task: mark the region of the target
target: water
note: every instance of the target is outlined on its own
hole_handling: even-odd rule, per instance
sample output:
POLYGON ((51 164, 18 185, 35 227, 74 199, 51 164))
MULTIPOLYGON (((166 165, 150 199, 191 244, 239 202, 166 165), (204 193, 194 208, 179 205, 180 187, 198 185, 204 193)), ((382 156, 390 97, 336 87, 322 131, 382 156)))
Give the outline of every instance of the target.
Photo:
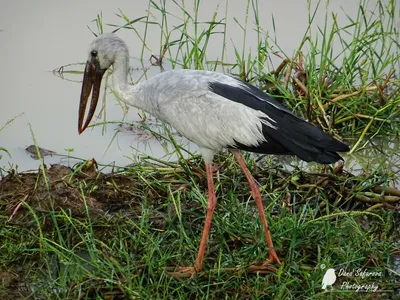
MULTIPOLYGON (((0 79, 2 85, 0 99, 0 128, 9 120, 18 116, 11 124, 0 132, 0 146, 6 148, 11 154, 11 159, 1 151, 0 168, 18 167, 19 171, 36 169, 40 162, 33 160, 24 149, 33 143, 33 133, 39 146, 66 156, 72 150, 71 155, 80 158, 95 158, 99 163, 108 164, 127 165, 139 155, 143 154, 171 159, 164 144, 154 139, 145 139, 129 132, 122 132, 114 136, 119 125, 107 124, 105 134, 101 126, 87 130, 80 136, 77 132, 77 112, 81 86, 81 75, 72 74, 66 75, 67 80, 62 80, 51 72, 54 68, 73 63, 83 63, 86 59, 87 47, 94 37, 87 26, 96 31, 96 25, 90 21, 102 12, 104 23, 123 24, 122 20, 115 15, 119 8, 132 19, 146 15, 148 0, 134 1, 88 1, 56 2, 48 0, 39 2, 23 1, 13 1, 4 6, 0 12, 0 64, 2 68, 0 79)), ((308 25, 307 1, 271 1, 259 2, 260 21, 262 28, 269 33, 273 34, 272 14, 274 18, 278 44, 285 53, 290 56, 294 53, 302 39, 308 25)), ((227 19, 227 46, 226 61, 235 61, 233 44, 240 50, 243 43, 243 34, 234 20, 235 17, 242 25, 245 21, 246 0, 239 3, 229 4, 227 19)), ((107 104, 107 121, 127 120, 131 122, 140 120, 137 110, 131 109, 126 116, 116 101, 109 94, 107 104)), ((338 23, 346 24, 346 14, 354 17, 358 10, 357 1, 331 1, 330 10, 338 13, 338 23)), ((225 2, 201 1, 199 21, 209 21, 217 9, 221 20, 225 15, 225 2)), ((150 26, 147 36, 147 48, 143 57, 149 58, 152 52, 159 53, 160 41, 160 34, 158 26, 150 26)), ((141 43, 132 30, 120 30, 119 35, 129 44, 132 57, 140 57, 141 43)), ((247 49, 256 49, 257 37, 253 20, 249 19, 246 42, 247 49)), ((171 2, 168 6, 168 11, 172 14, 169 18, 169 28, 181 23, 182 14, 180 9, 171 2)), ((221 37, 216 36, 212 41, 216 46, 208 47, 207 60, 217 59, 220 54, 221 37)), ((132 75, 134 80, 143 76, 143 67, 136 59, 130 62, 135 69, 132 75)), ((60 162, 73 165, 77 160, 54 156, 45 158, 46 163, 60 162)), ((324 2, 315 18, 315 26, 325 24, 325 11, 324 2)), ((151 67, 147 59, 143 66, 149 71, 146 76, 152 76, 160 71, 158 67, 151 67)), ((180 141, 190 150, 195 152, 198 147, 181 138, 180 141)), ((161 15, 151 7, 153 20, 161 23, 161 15)), ((357 158, 350 157, 347 163, 361 166, 357 158)), ((189 12, 193 11, 193 1, 187 1, 186 8, 189 12)), ((272 69, 278 65, 281 60, 277 60, 267 67, 272 69)), ((137 24, 138 31, 144 32, 143 25, 137 24)), ((105 26, 105 33, 115 28, 105 26)), ((76 65, 75 69, 83 70, 83 65, 76 65)), ((370 1, 367 10, 373 7, 374 3, 370 1)))

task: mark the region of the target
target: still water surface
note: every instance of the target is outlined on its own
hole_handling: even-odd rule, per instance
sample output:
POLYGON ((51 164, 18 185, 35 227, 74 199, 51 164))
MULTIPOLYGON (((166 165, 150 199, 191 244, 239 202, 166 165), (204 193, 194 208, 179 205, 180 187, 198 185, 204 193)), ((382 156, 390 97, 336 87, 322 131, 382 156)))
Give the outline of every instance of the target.
MULTIPOLYGON (((39 146, 66 156, 68 149, 73 149, 72 155, 83 159, 94 157, 101 164, 115 163, 122 166, 130 163, 139 155, 149 155, 164 158, 168 158, 163 144, 154 139, 147 139, 144 133, 136 134, 123 129, 115 138, 115 133, 120 127, 116 124, 108 124, 104 133, 101 125, 79 136, 77 132, 77 112, 81 86, 81 74, 69 74, 64 81, 50 71, 63 65, 82 63, 86 60, 87 47, 94 37, 87 26, 97 31, 95 23, 90 22, 102 13, 104 23, 123 25, 125 22, 116 15, 122 10, 131 20, 146 15, 149 5, 147 0, 131 1, 47 1, 10 1, 0 10, 0 64, 2 68, 0 75, 0 128, 9 120, 18 116, 11 124, 0 132, 0 146, 11 152, 11 158, 4 154, 0 162, 0 168, 18 167, 20 171, 37 168, 39 164, 38 160, 33 160, 25 150, 27 146, 33 144, 32 131, 39 146)), ((308 26, 307 0, 259 1, 260 22, 264 31, 274 35, 273 16, 279 47, 289 56, 295 52, 308 26)), ((233 43, 240 50, 243 44, 243 33, 234 19, 238 20, 241 24, 245 23, 246 1, 229 1, 227 14, 225 1, 201 1, 199 12, 199 21, 209 21, 217 10, 220 20, 226 16, 227 30, 225 62, 235 62, 233 43)), ((141 54, 141 42, 132 30, 120 30, 118 34, 130 45, 131 63, 133 68, 132 79, 136 80, 143 75, 143 66, 137 59, 141 54)), ((160 28, 154 25, 149 27, 146 40, 148 49, 144 52, 144 69, 148 70, 147 76, 152 76, 161 70, 157 67, 152 67, 147 59, 153 53, 159 53, 160 45, 160 28)), ((357 155, 347 156, 346 167, 366 171, 380 163, 374 159, 381 156, 374 150, 367 150, 357 155)), ((354 19, 358 9, 358 1, 339 0, 330 2, 329 11, 337 13, 338 24, 348 24, 346 14, 354 19)), ((118 103, 108 94, 107 109, 107 120, 114 121, 126 120, 130 122, 139 120, 138 112, 133 108, 125 115, 118 103)), ((246 41, 246 52, 256 48, 257 38, 253 17, 250 11, 246 41)), ((399 158, 396 153, 398 146, 397 142, 388 144, 387 153, 394 153, 383 159, 389 166, 398 170, 399 158)), ((170 13, 168 27, 182 23, 182 11, 171 1, 167 8, 170 13)), ((221 53, 222 40, 217 36, 213 42, 216 47, 208 47, 207 60, 216 60, 221 53)), ((323 0, 315 19, 315 26, 324 24, 326 8, 323 0)), ((150 7, 152 21, 161 22, 161 16, 158 11, 150 7)), ((196 146, 178 137, 179 141, 192 151, 196 151, 196 146)), ((185 1, 186 9, 193 13, 193 1, 185 1)), ((46 163, 60 162, 60 157, 45 158, 46 163)), ((62 158, 61 162, 65 164, 75 164, 75 160, 62 158)), ((145 25, 137 23, 136 28, 143 35, 145 25)), ((366 10, 371 9, 376 1, 369 1, 366 10)), ((105 26, 103 31, 110 32, 115 27, 105 26)), ((75 70, 83 70, 83 64, 74 66, 75 70)), ((271 62, 271 69, 278 66, 278 62, 271 62)), ((167 63, 166 69, 171 68, 167 63)))

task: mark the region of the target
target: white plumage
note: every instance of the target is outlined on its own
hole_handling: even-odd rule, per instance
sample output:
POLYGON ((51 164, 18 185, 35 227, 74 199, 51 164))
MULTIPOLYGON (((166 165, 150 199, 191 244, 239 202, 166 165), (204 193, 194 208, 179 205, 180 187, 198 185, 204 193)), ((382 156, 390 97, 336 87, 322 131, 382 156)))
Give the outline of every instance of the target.
POLYGON ((185 137, 199 145, 205 163, 209 190, 206 220, 197 258, 194 268, 185 268, 184 271, 193 275, 195 271, 201 270, 207 238, 216 201, 211 166, 214 154, 224 148, 228 148, 234 155, 248 180, 257 205, 269 249, 269 258, 264 264, 272 262, 281 263, 273 247, 264 213, 260 193, 240 154, 239 149, 260 153, 279 154, 294 154, 306 161, 314 161, 322 163, 332 163, 342 158, 336 153, 350 150, 346 145, 326 134, 320 129, 298 117, 283 106, 276 100, 255 87, 230 76, 215 72, 195 70, 176 70, 164 72, 145 81, 132 86, 127 83, 129 53, 127 45, 115 34, 104 34, 95 39, 89 47, 88 58, 84 74, 79 112, 78 130, 81 134, 89 124, 95 112, 99 94, 102 76, 109 67, 113 65, 113 87, 120 99, 129 105, 144 110, 159 119, 170 124, 185 137), (85 123, 84 118, 90 93, 92 98, 85 123))
POLYGON ((146 101, 156 103, 156 107, 150 107, 149 112, 161 120, 170 124, 183 135, 203 148, 219 151, 226 147, 235 145, 235 141, 243 144, 255 146, 266 140, 262 132, 262 123, 272 127, 274 122, 263 121, 261 117, 269 118, 266 114, 239 103, 233 102, 221 96, 217 95, 207 88, 208 83, 216 79, 221 83, 231 78, 222 74, 204 71, 182 70, 161 73, 146 82, 145 86, 155 92, 142 99, 146 101), (165 81, 171 86, 179 87, 179 91, 168 90, 164 85, 159 86, 159 82, 165 81), (163 91, 173 96, 163 97, 163 91), (209 75, 222 75, 216 78, 209 75), (175 80, 169 80, 172 74, 175 80))
MULTIPOLYGON (((243 88, 243 83, 229 76, 215 72, 192 70, 175 70, 161 73, 145 81, 129 87, 125 82, 122 86, 119 80, 113 80, 114 89, 118 96, 129 105, 143 109, 162 121, 170 124, 185 137, 200 146, 202 154, 209 152, 217 152, 238 142, 246 145, 255 146, 267 141, 262 131, 262 123, 276 130, 275 122, 268 115, 263 112, 255 110, 243 104, 234 102, 212 92, 207 86, 212 82, 217 82, 234 87, 243 88)), ((117 79, 126 78, 126 74, 117 74, 127 71, 114 62, 114 70, 117 79)), ((214 157, 206 156, 206 161, 210 163, 214 157)))

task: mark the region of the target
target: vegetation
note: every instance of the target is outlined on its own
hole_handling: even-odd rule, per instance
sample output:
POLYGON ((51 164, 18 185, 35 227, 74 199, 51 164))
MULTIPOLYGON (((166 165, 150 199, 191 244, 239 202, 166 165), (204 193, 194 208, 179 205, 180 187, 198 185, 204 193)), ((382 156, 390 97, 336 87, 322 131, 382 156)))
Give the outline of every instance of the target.
MULTIPOLYGON (((18 116, 14 118, 7 121, 4 125, 0 127, 0 133, 14 121, 18 116)), ((5 154, 7 154, 10 158, 11 156, 11 155, 9 151, 5 148, 0 146, 0 160, 2 157, 2 153, 5 154)), ((1 172, 0 174, 1 176, 1 172)))
MULTIPOLYGON (((142 157, 140 163, 124 168, 118 168, 111 174, 98 173, 95 160, 85 161, 72 168, 55 165, 48 169, 42 164, 39 173, 17 173, 11 169, 0 183, 0 298, 32 297, 41 299, 212 298, 298 299, 347 298, 390 298, 399 295, 399 219, 400 191, 394 187, 399 181, 399 168, 388 167, 387 162, 377 163, 371 172, 354 175, 343 169, 343 165, 311 167, 308 172, 296 167, 290 171, 278 159, 246 155, 247 164, 260 185, 273 239, 282 263, 275 272, 252 272, 251 266, 268 258, 261 225, 245 179, 231 156, 222 153, 216 157, 217 207, 210 236, 204 271, 191 279, 169 275, 177 266, 192 266, 195 258, 206 211, 206 184, 202 159, 179 146, 167 127, 164 133, 153 133, 174 146, 178 161, 172 162, 150 157, 142 157), (335 268, 338 278, 332 289, 321 290, 322 280, 327 268, 335 268), (367 276, 352 274, 339 276, 339 269, 375 272, 367 276), (371 285, 367 293, 357 293, 352 290, 359 285, 371 285)), ((347 138, 358 152, 365 157, 382 155, 379 149, 363 151, 365 140, 376 136, 393 136, 394 147, 398 149, 400 86, 398 74, 400 64, 399 39, 395 1, 379 1, 373 13, 364 11, 365 1, 361 2, 357 19, 348 18, 348 24, 338 24, 335 14, 325 16, 334 25, 319 27, 317 32, 312 31, 315 14, 321 3, 309 12, 309 26, 293 58, 281 51, 273 33, 265 32, 259 24, 258 0, 248 1, 245 22, 234 19, 243 34, 243 48, 235 48, 236 62, 226 62, 226 25, 230 2, 226 2, 225 15, 220 16, 217 9, 209 21, 198 20, 200 0, 194 1, 193 11, 188 11, 185 1, 150 1, 147 16, 130 18, 120 10, 121 24, 104 25, 100 14, 95 21, 98 33, 113 30, 131 30, 142 42, 142 60, 147 46, 148 31, 157 29, 160 33, 160 54, 152 60, 160 66, 170 63, 172 67, 222 70, 236 75, 260 87, 284 102, 294 111, 335 135, 347 138), (180 6, 182 24, 170 26, 168 4, 180 6), (246 43, 246 33, 255 28, 258 38, 255 54, 246 43), (215 47, 216 41, 223 41, 219 58, 208 59, 208 47, 215 47), (270 63, 277 58, 281 61, 275 69, 270 63)), ((147 129, 145 121, 140 125, 147 129)))

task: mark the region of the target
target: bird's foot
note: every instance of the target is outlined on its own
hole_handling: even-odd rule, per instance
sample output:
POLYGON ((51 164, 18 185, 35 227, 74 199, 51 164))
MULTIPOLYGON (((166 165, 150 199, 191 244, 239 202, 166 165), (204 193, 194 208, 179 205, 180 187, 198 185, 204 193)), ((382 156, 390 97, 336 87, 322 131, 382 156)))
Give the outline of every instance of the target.
POLYGON ((269 252, 269 258, 265 261, 264 261, 263 265, 269 265, 273 263, 275 263, 279 265, 281 264, 281 263, 275 250, 274 249, 270 249, 269 252))
POLYGON ((247 269, 248 272, 259 273, 269 273, 271 272, 276 273, 277 269, 271 265, 275 263, 279 265, 282 263, 280 261, 275 250, 269 250, 269 258, 260 265, 261 264, 256 264, 250 265, 247 269))
POLYGON ((253 264, 248 267, 247 267, 246 271, 250 273, 259 273, 263 274, 272 273, 276 273, 277 271, 277 269, 269 265, 261 264, 253 264))
POLYGON ((179 267, 172 271, 167 271, 168 275, 178 279, 187 277, 191 279, 195 276, 196 272, 195 268, 193 267, 179 267))

